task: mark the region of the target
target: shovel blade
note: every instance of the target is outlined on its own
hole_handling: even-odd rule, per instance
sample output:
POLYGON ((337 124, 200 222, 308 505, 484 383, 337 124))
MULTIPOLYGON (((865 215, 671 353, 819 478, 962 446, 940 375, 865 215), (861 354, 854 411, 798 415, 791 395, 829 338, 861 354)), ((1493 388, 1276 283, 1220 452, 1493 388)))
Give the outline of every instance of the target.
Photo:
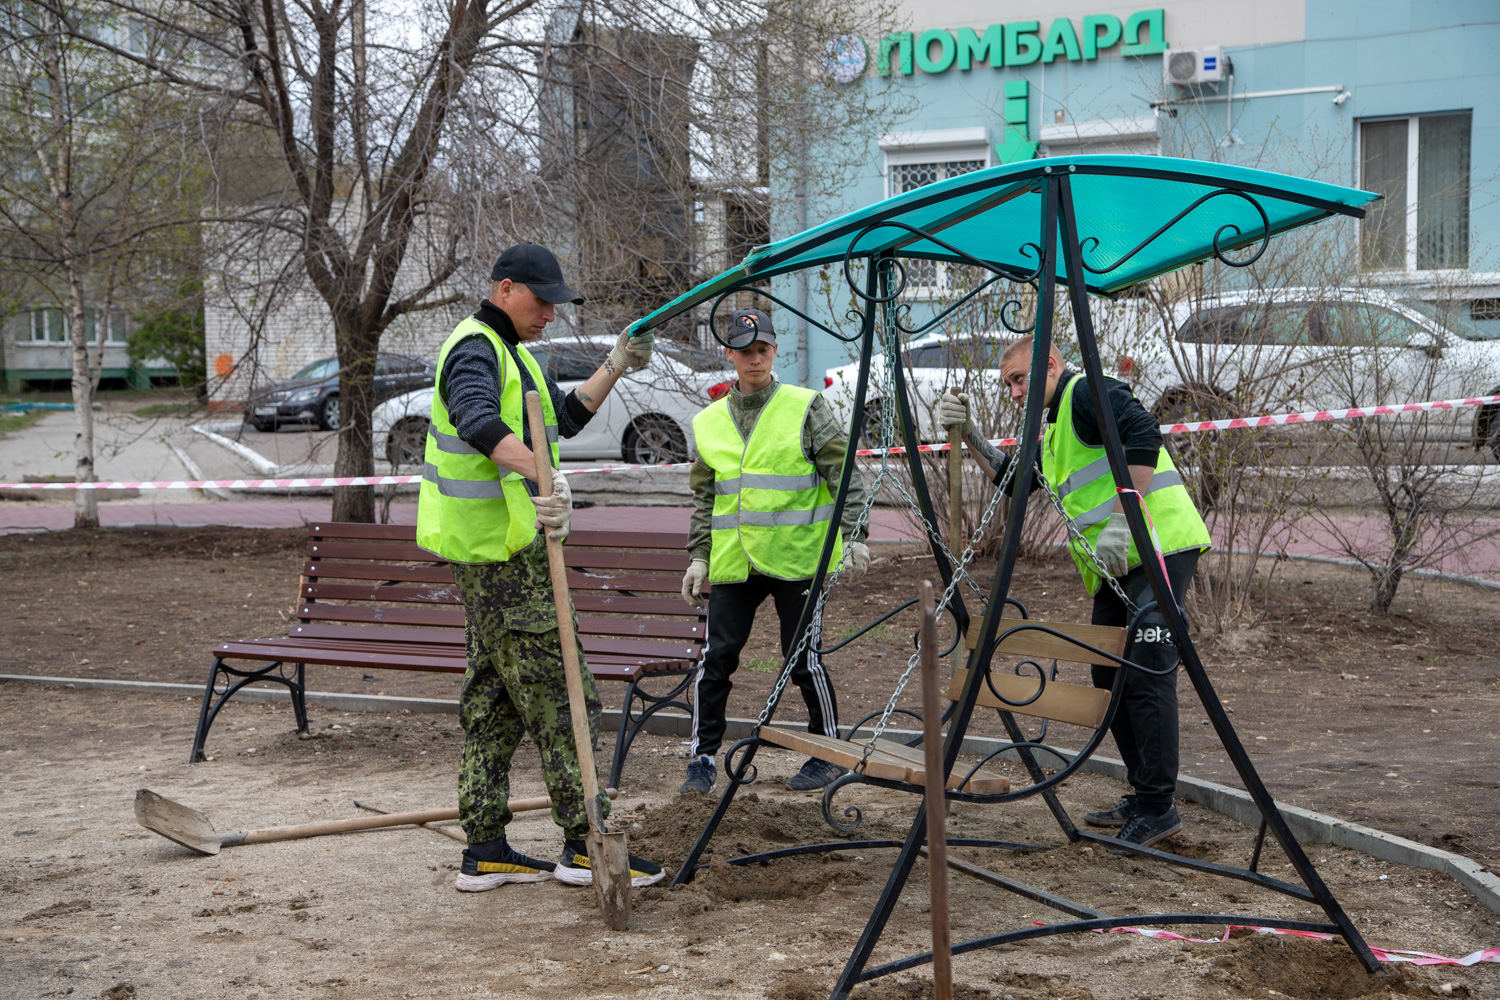
POLYGON ((595 830, 587 838, 594 884, 599 905, 603 911, 606 925, 611 930, 627 930, 631 912, 631 875, 628 847, 625 833, 602 833, 595 830))
POLYGON ((139 789, 134 796, 134 812, 138 824, 201 855, 218 855, 221 847, 220 837, 207 817, 196 810, 161 796, 148 789, 139 789))

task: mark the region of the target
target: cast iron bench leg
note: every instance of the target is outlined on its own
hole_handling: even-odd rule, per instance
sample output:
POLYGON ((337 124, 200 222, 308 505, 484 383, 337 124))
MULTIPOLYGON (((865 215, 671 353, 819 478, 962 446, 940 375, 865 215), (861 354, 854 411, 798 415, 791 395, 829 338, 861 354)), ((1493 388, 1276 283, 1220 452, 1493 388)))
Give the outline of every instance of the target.
POLYGON ((216 679, 223 662, 221 658, 216 657, 211 668, 209 677, 206 685, 190 756, 190 764, 204 760, 204 747, 213 716, 216 712, 210 713, 216 679))
MULTIPOLYGON (((612 764, 609 783, 611 787, 619 788, 624 761, 634 740, 649 718, 657 712, 668 707, 678 707, 691 714, 692 708, 685 702, 675 700, 691 683, 696 667, 683 672, 683 680, 665 694, 654 696, 638 687, 638 681, 632 681, 628 686, 622 710, 614 760, 612 764), (634 723, 630 725, 630 711, 633 703, 638 698, 643 710, 634 723)), ((663 671, 649 676, 667 676, 678 671, 663 671)))
POLYGON ((300 733, 309 732, 305 704, 304 663, 298 663, 292 676, 272 672, 282 667, 284 661, 275 661, 255 670, 243 671, 227 665, 221 656, 214 661, 206 687, 189 763, 195 763, 205 759, 204 749, 207 736, 220 709, 242 688, 258 680, 273 681, 287 686, 300 733), (220 673, 239 678, 215 699, 214 694, 217 677, 220 673))

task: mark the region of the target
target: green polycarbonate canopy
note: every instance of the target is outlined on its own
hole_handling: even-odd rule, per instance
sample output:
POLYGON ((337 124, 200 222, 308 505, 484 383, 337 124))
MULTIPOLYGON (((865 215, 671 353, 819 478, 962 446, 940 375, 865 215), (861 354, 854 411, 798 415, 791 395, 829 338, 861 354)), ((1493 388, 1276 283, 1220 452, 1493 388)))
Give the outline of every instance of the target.
MULTIPOLYGON (((1087 286, 1091 293, 1110 294, 1215 255, 1215 238, 1220 252, 1255 246, 1270 237, 1336 215, 1363 217, 1364 206, 1381 196, 1370 192, 1259 170, 1193 160, 1151 156, 1071 156, 1040 159, 986 169, 944 180, 868 206, 776 243, 757 248, 738 265, 705 282, 637 321, 631 331, 641 333, 725 292, 793 271, 881 253, 962 263, 967 255, 1021 279, 1038 271, 1044 185, 1049 176, 1068 174, 1084 262, 1092 269, 1087 286), (903 224, 929 233, 948 247, 906 230, 903 224)), ((1066 283, 1061 252, 1049 254, 1060 283, 1066 283)))

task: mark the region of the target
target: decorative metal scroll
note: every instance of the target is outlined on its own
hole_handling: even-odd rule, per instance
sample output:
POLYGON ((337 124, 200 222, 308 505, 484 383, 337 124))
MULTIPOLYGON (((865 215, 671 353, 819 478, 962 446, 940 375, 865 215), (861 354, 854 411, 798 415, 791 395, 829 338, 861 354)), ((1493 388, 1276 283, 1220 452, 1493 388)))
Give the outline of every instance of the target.
MULTIPOLYGON (((709 320, 709 331, 716 341, 726 347, 730 346, 718 333, 716 320, 717 312, 720 306, 729 296, 748 290, 761 297, 768 299, 807 322, 816 328, 845 343, 857 342, 860 338, 860 334, 846 336, 802 311, 766 289, 747 283, 732 287, 716 297, 710 309, 709 320)), ((851 309, 847 317, 856 322, 862 322, 864 317, 858 310, 851 309)))
POLYGON ((1201 205, 1214 198, 1225 196, 1237 197, 1249 203, 1259 215, 1262 221, 1260 245, 1252 256, 1242 261, 1231 260, 1224 255, 1221 240, 1225 233, 1232 230, 1231 242, 1238 242, 1243 233, 1239 226, 1229 222, 1216 230, 1213 239, 1213 252, 1216 259, 1230 267, 1246 267, 1258 260, 1268 247, 1271 234, 1271 227, 1267 213, 1256 199, 1243 191, 1227 188, 1222 188, 1203 195, 1114 263, 1104 268, 1095 268, 1081 257, 1099 246, 1099 238, 1091 236, 1083 239, 1079 243, 1080 254, 1079 261, 1083 268, 1092 274, 1101 275, 1109 273, 1119 268, 1201 205))

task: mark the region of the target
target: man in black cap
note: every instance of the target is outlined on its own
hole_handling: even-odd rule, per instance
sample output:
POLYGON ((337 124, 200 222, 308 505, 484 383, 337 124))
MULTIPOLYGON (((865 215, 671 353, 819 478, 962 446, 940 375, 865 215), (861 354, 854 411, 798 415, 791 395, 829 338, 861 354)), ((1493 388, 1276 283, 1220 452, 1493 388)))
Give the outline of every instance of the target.
MULTIPOLYGON (((847 455, 847 437, 822 395, 811 389, 779 383, 772 369, 778 342, 769 315, 757 309, 740 309, 731 314, 726 352, 738 375, 729 392, 699 413, 692 422, 698 455, 689 476, 695 502, 688 542, 691 564, 681 586, 684 600, 702 607, 704 582, 709 582, 707 640, 696 678, 691 756, 681 793, 707 794, 716 780, 715 756, 724 736, 731 679, 761 603, 771 596, 779 618, 783 658, 790 654, 798 638, 796 631, 830 526, 833 502, 847 455)), ((809 714, 809 732, 838 736, 836 703, 829 677, 815 649, 821 644, 820 622, 814 620, 810 637, 793 664, 791 678, 801 689, 809 714)), ((832 565, 844 559, 843 581, 855 582, 867 572, 869 555, 858 520, 863 504, 862 479, 854 469, 832 565)), ((812 757, 787 782, 796 791, 823 787, 843 773, 843 768, 812 757)))
MULTIPOLYGON (((493 268, 494 288, 475 314, 460 323, 440 350, 418 511, 417 544, 449 561, 464 604, 468 665, 460 699, 460 721, 466 735, 459 772, 460 819, 469 841, 454 885, 461 891, 484 891, 505 884, 559 880, 572 885, 590 885, 592 876, 584 845, 588 826, 561 654, 558 624, 542 527, 551 538, 567 535, 571 512, 570 489, 558 470, 557 438, 578 434, 622 375, 650 364, 654 338, 621 336, 602 366, 579 387, 564 395, 523 345, 540 337, 554 317, 554 304, 584 300, 566 285, 554 254, 536 244, 522 244, 504 251, 493 268), (507 844, 510 759, 524 734, 537 743, 555 822, 563 829, 564 847, 558 863, 529 858, 507 844), (545 441, 533 443, 523 407, 526 392, 540 392, 547 432, 545 441), (552 450, 552 496, 539 497, 533 446, 552 450)), ((597 739, 601 700, 579 646, 590 729, 597 739)), ((664 877, 660 866, 632 856, 632 884, 645 886, 664 877)))

